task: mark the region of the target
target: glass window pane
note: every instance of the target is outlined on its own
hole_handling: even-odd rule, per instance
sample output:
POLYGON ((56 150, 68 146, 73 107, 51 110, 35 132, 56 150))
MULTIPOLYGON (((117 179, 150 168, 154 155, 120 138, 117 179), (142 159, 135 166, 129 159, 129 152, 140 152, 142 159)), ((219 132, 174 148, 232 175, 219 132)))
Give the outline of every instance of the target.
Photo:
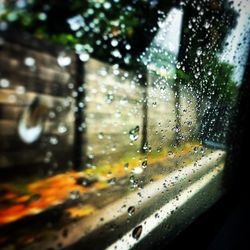
POLYGON ((90 249, 130 249, 135 246, 144 249, 146 241, 152 243, 164 235, 168 235, 167 240, 172 238, 223 195, 225 188, 223 184, 224 165, 228 150, 228 133, 232 124, 249 50, 249 2, 220 0, 198 1, 125 1, 119 0, 91 1, 0 1, 0 212, 0 249, 79 249, 83 247, 90 249))

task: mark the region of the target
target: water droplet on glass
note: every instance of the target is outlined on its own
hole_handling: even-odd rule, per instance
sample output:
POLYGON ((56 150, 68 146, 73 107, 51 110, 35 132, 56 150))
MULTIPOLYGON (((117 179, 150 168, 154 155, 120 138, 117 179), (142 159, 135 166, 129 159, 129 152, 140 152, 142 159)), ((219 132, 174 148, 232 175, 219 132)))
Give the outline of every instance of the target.
POLYGON ((113 50, 111 53, 114 57, 118 58, 121 58, 122 56, 119 50, 117 49, 113 50))
POLYGON ((132 187, 137 187, 138 185, 138 179, 133 176, 130 176, 129 180, 132 185, 132 187))
POLYGON ((104 137, 104 135, 101 131, 98 135, 98 139, 102 140, 104 137))
POLYGON ((81 186, 87 187, 91 186, 96 180, 95 179, 91 179, 84 177, 81 177, 77 178, 76 183, 79 185, 83 185, 81 186))
POLYGON ((122 96, 120 100, 120 104, 123 105, 127 104, 128 102, 127 98, 124 96, 122 96))
POLYGON ((130 50, 131 49, 131 45, 127 44, 126 43, 125 48, 126 50, 130 50))
POLYGON ((208 29, 210 26, 209 22, 206 21, 204 25, 205 29, 208 29))
POLYGON ((49 163, 51 161, 52 155, 53 155, 51 151, 50 151, 46 152, 46 154, 44 160, 45 163, 49 163))
POLYGON ((114 101, 114 95, 112 93, 108 93, 106 97, 106 103, 110 104, 111 103, 114 101))
POLYGON ((16 93, 19 94, 24 94, 26 92, 26 88, 23 86, 17 86, 16 89, 16 93))
POLYGON ((200 150, 200 151, 203 155, 205 152, 205 148, 203 146, 200 150))
POLYGON ((80 198, 80 192, 78 190, 74 190, 70 192, 70 199, 75 200, 80 198))
POLYGON ((38 15, 38 19, 42 21, 44 21, 48 18, 47 17, 46 13, 40 12, 38 15))
POLYGON ((112 153, 113 152, 116 151, 116 145, 113 145, 111 148, 112 153))
POLYGON ((130 130, 129 133, 129 137, 131 141, 132 142, 136 141, 139 137, 139 126, 136 126, 136 127, 130 130))
POLYGON ((197 56, 200 56, 202 53, 202 51, 199 47, 196 52, 197 56))
POLYGON ((61 124, 60 126, 59 124, 58 131, 60 134, 63 134, 67 132, 67 127, 66 126, 61 124))
POLYGON ((117 181, 115 177, 110 179, 109 178, 108 183, 110 185, 115 185, 117 181))
POLYGON ((134 206, 130 206, 127 211, 128 211, 128 215, 131 216, 135 213, 135 207, 134 206))
POLYGON ((154 101, 152 104, 153 107, 156 107, 157 105, 156 101, 155 103, 154 101))
POLYGON ((134 174, 140 174, 144 171, 143 170, 142 168, 138 166, 139 167, 136 167, 132 170, 134 174))
POLYGON ((87 62, 89 60, 90 56, 87 52, 83 52, 79 55, 79 59, 83 62, 87 62))
POLYGON ((94 157, 94 154, 88 154, 88 158, 90 159, 94 159, 95 155, 94 157))
POLYGON ((56 117, 56 113, 52 111, 50 111, 48 115, 48 116, 50 119, 54 119, 56 117))
POLYGON ((129 64, 131 59, 131 56, 130 55, 126 55, 124 58, 124 62, 127 64, 129 64))
POLYGON ((143 150, 145 150, 145 152, 151 152, 151 145, 146 142, 143 146, 143 150))
POLYGON ((170 158, 174 158, 175 154, 174 155, 173 151, 168 151, 168 157, 170 158))
POLYGON ((125 163, 124 166, 125 169, 128 169, 129 163, 125 163))
POLYGON ((58 61, 59 66, 63 67, 67 66, 71 64, 71 58, 63 53, 59 54, 59 55, 57 59, 57 63, 58 61))
POLYGON ((106 76, 108 73, 106 68, 102 68, 99 70, 99 74, 102 76, 106 76))
POLYGON ((35 66, 35 62, 36 62, 34 58, 30 57, 26 57, 24 60, 24 64, 29 67, 31 67, 35 66))
POLYGON ((177 131, 177 133, 181 131, 180 127, 176 126, 174 129, 176 133, 177 131))
POLYGON ((136 227, 135 227, 133 231, 132 232, 132 237, 137 240, 140 238, 142 231, 143 227, 140 225, 136 227))
POLYGON ((8 88, 10 85, 10 84, 9 80, 5 79, 1 79, 0 82, 0 87, 4 88, 8 88))
POLYGON ((110 170, 107 174, 108 177, 112 176, 112 172, 110 170))
POLYGON ((121 116, 121 111, 117 110, 116 109, 115 116, 116 118, 120 118, 121 116))
POLYGON ((83 17, 81 15, 77 15, 68 19, 67 20, 68 23, 71 29, 71 30, 75 31, 81 28, 82 27, 84 27, 85 23, 83 17))
POLYGON ((27 3, 25 0, 18 0, 20 1, 16 1, 16 6, 21 9, 26 7, 27 3))
POLYGON ((7 30, 8 26, 8 23, 3 21, 1 21, 0 24, 0 31, 4 31, 7 30))
POLYGON ((103 5, 104 8, 106 9, 110 9, 111 7, 111 3, 109 2, 105 2, 103 5))
POLYGON ((142 162, 142 168, 145 168, 143 169, 147 168, 148 164, 147 166, 147 160, 146 160, 142 162))
POLYGON ((116 39, 112 39, 111 41, 111 45, 114 47, 116 47, 118 44, 118 40, 116 39))
POLYGON ((52 145, 54 145, 58 144, 58 139, 54 136, 50 137, 50 140, 49 140, 52 145))

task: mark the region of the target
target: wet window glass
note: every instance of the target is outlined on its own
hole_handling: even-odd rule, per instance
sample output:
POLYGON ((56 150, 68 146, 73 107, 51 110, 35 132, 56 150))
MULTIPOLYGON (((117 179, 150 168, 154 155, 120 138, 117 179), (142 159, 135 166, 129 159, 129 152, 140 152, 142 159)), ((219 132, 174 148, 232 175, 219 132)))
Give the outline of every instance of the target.
POLYGON ((246 0, 211 0, 191 1, 135 0, 131 1, 115 0, 60 1, 20 0, 14 1, 0 0, 0 249, 79 249, 84 246, 88 249, 130 249, 136 245, 140 248, 146 240, 153 242, 164 235, 172 237, 222 196, 225 191, 223 176, 229 144, 228 132, 234 121, 238 94, 241 86, 250 44, 250 2, 246 0))

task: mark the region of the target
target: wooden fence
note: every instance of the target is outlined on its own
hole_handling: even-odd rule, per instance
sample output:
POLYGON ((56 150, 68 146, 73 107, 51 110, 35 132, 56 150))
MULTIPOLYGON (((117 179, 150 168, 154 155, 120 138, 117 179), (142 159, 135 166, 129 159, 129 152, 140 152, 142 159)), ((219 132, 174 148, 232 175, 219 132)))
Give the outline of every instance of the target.
MULTIPOLYGON (((81 155, 82 160, 98 166, 102 162, 111 163, 125 154, 139 154, 141 144, 144 112, 143 106, 144 100, 143 93, 145 89, 139 82, 135 74, 118 69, 116 65, 112 66, 93 59, 88 60, 80 71, 83 75, 79 77, 79 64, 74 53, 64 49, 27 36, 17 39, 16 34, 3 34, 0 43, 0 136, 1 140, 0 149, 0 172, 10 168, 22 172, 28 170, 34 173, 40 173, 45 170, 49 174, 58 169, 62 170, 73 167, 76 149, 81 155), (38 141, 32 144, 23 143, 18 134, 18 124, 23 113, 32 102, 36 96, 42 97, 47 109, 44 124, 44 131, 38 141), (138 139, 131 141, 130 133, 134 128, 139 128, 138 139), (83 117, 77 120, 75 112, 79 113, 79 109, 83 117), (83 94, 84 101, 79 100, 79 92, 83 94)), ((162 84, 156 84, 152 74, 148 73, 147 98, 147 140, 153 150, 162 148, 173 142, 175 133, 175 108, 174 93, 169 85, 162 88, 162 84)), ((195 114, 193 106, 189 101, 194 99, 183 92, 181 112, 182 128, 183 135, 187 137, 192 131, 191 127, 195 128, 195 114)))
POLYGON ((74 106, 74 99, 72 96, 72 83, 74 83, 75 73, 75 65, 74 54, 61 49, 45 42, 37 40, 25 35, 18 36, 10 33, 6 33, 1 36, 0 55, 0 77, 1 81, 0 98, 0 165, 2 171, 14 168, 16 172, 36 172, 40 174, 40 171, 53 171, 53 169, 62 168, 64 169, 72 165, 72 148, 74 137, 74 114, 73 110, 74 106), (43 122, 44 129, 42 135, 39 140, 32 144, 28 144, 22 141, 18 133, 18 124, 22 115, 37 96, 41 97, 46 106, 46 118, 43 122), (67 67, 60 67, 58 60, 60 53, 64 53, 73 62, 67 67))

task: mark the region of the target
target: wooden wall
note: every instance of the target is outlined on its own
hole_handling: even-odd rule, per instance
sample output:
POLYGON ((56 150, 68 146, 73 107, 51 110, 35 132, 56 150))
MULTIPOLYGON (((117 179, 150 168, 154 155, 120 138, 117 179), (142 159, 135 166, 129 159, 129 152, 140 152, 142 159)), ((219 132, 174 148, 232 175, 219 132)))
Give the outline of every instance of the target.
MULTIPOLYGON (((176 112, 175 93, 174 93, 171 80, 165 80, 164 77, 155 74, 151 71, 148 75, 148 140, 153 149, 160 149, 170 145, 175 142, 176 128, 176 112)), ((196 122, 197 121, 195 108, 196 98, 190 90, 180 87, 180 120, 181 124, 180 128, 180 132, 183 141, 191 140, 197 125, 196 122)))
POLYGON ((50 171, 59 167, 64 169, 71 165, 72 155, 74 113, 73 111, 74 101, 72 97, 72 84, 75 76, 74 69, 74 55, 64 51, 71 57, 72 63, 67 67, 61 67, 57 60, 62 50, 46 43, 26 36, 22 37, 18 41, 13 34, 2 34, 0 46, 0 84, 0 125, 0 166, 1 170, 14 168, 17 172, 29 170, 33 169, 35 173, 46 170, 50 171), (19 137, 17 128, 20 118, 27 107, 29 106, 36 96, 41 97, 46 105, 46 117, 43 122, 44 130, 42 135, 37 142, 30 144, 23 142, 19 137), (64 133, 60 133, 62 127, 68 130, 64 133))
POLYGON ((88 143, 87 152, 90 159, 92 158, 97 165, 100 161, 112 163, 117 157, 120 157, 124 154, 134 155, 139 153, 142 135, 142 100, 142 88, 136 80, 133 74, 119 69, 118 71, 113 67, 93 59, 88 61, 85 67, 86 77, 86 103, 87 107, 86 112, 87 138, 88 143), (138 140, 131 143, 129 136, 129 132, 137 126, 139 126, 138 140))
MULTIPOLYGON (((138 82, 133 72, 127 72, 122 70, 116 71, 115 67, 100 62, 91 58, 85 66, 86 78, 85 86, 86 88, 86 112, 87 140, 88 144, 87 151, 89 158, 92 158, 94 163, 98 165, 100 161, 111 163, 125 154, 134 155, 139 153, 142 137, 143 107, 143 88, 138 82), (140 128, 138 140, 132 143, 129 138, 129 131, 137 126, 140 128)), ((170 82, 168 86, 164 79, 160 80, 153 74, 148 71, 147 102, 148 121, 147 128, 147 134, 148 142, 152 150, 156 151, 172 144, 175 139, 176 119, 174 94, 170 82)), ((189 92, 181 89, 181 106, 180 110, 181 120, 181 132, 184 140, 189 140, 196 126, 195 101, 195 97, 190 95, 189 92)))
MULTIPOLYGON (((75 99, 77 91, 76 81, 81 78, 77 77, 77 62, 75 54, 72 52, 25 35, 18 40, 16 34, 8 33, 0 36, 0 167, 0 171, 8 169, 14 169, 20 172, 30 171, 36 174, 45 171, 51 175, 57 168, 61 171, 67 168, 72 168, 74 163, 75 121, 75 112, 76 108, 75 99), (25 109, 29 106, 36 96, 42 98, 47 107, 46 119, 44 121, 44 131, 40 139, 32 144, 24 143, 19 137, 17 127, 20 118, 25 109), (71 63, 67 66, 60 66, 57 59, 63 55, 71 59, 71 63), (31 57, 35 64, 28 67, 27 62, 31 57), (60 127, 66 128, 65 132, 60 132, 60 127)), ((79 125, 84 132, 83 139, 84 144, 81 148, 83 156, 87 154, 87 163, 96 165, 113 162, 125 155, 132 155, 139 154, 142 139, 143 115, 143 87, 139 84, 138 77, 132 72, 127 72, 91 58, 85 63, 82 77, 84 81, 81 87, 84 92, 83 113, 83 122, 79 125), (139 127, 138 139, 132 143, 129 137, 129 132, 137 126, 139 127)), ((148 125, 147 129, 148 141, 153 151, 171 144, 174 140, 176 123, 174 94, 170 86, 155 77, 155 74, 148 73, 147 102, 148 125)), ((184 137, 188 139, 195 125, 194 97, 188 95, 188 92, 182 91, 181 106, 181 128, 184 137)))

